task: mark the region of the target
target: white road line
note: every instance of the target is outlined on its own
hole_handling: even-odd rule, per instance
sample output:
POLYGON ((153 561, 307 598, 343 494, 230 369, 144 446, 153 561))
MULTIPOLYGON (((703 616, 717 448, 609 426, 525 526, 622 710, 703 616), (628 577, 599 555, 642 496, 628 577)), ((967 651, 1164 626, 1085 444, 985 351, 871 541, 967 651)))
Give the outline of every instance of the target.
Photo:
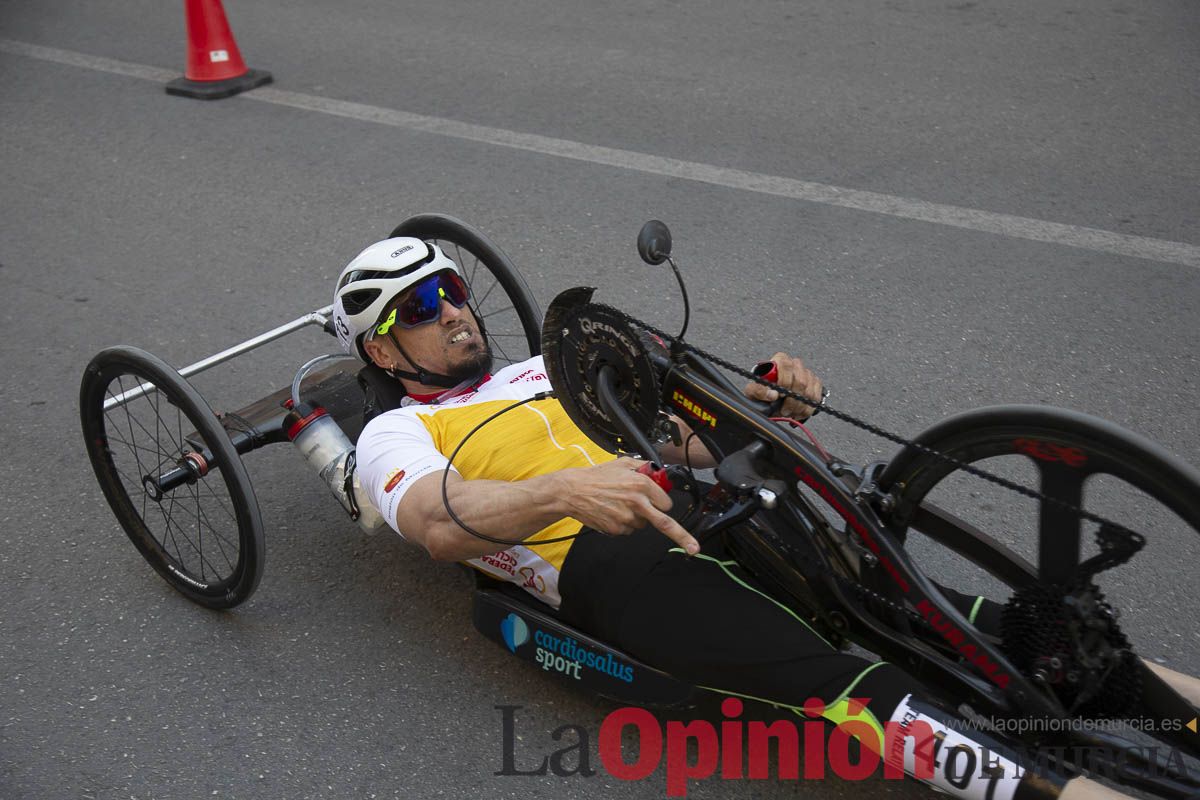
POLYGON ((0 38, 0 52, 17 55, 131 77, 154 81, 168 81, 181 76, 181 72, 168 70, 69 51, 0 38))
MULTIPOLYGON (((1200 268, 1200 246, 943 204, 664 157, 451 120, 266 87, 243 94, 241 98, 448 137, 719 186, 1034 241, 1200 268)), ((178 72, 0 38, 1 52, 163 83, 178 76, 178 72)))

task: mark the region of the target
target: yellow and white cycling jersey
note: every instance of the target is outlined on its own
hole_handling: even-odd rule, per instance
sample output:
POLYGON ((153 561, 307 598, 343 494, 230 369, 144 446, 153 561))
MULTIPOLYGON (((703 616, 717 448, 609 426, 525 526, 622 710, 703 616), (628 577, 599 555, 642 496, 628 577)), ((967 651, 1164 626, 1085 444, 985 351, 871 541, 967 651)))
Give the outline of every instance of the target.
MULTIPOLYGON (((358 470, 363 484, 388 523, 395 529, 397 504, 415 480, 445 468, 449 456, 475 426, 507 406, 552 388, 540 355, 520 363, 504 367, 474 390, 434 405, 410 405, 380 414, 365 427, 357 443, 358 470)), ((558 401, 552 398, 530 402, 505 413, 475 433, 455 458, 452 468, 465 479, 518 481, 566 468, 600 464, 616 458, 593 443, 573 424, 558 401)), ((556 609, 559 605, 558 575, 572 541, 537 547, 518 545, 465 563, 493 576, 516 583, 556 609)), ((577 533, 583 525, 566 517, 525 539, 529 542, 577 533)))

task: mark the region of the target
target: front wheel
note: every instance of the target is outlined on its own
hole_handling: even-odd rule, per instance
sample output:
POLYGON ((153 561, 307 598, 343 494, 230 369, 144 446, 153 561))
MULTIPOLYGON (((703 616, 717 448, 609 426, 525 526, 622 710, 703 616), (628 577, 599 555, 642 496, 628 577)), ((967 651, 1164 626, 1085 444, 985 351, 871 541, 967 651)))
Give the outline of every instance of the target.
POLYGON ((910 537, 908 545, 929 575, 949 566, 949 551, 980 569, 977 586, 957 587, 992 598, 976 602, 970 620, 983 630, 976 613, 991 608, 993 624, 1007 658, 1026 676, 1058 699, 1071 716, 1084 719, 1155 720, 1149 734, 1198 757, 1200 737, 1186 727, 1198 711, 1179 688, 1166 686, 1159 671, 1147 668, 1145 660, 1173 661, 1176 670, 1192 674, 1198 653, 1194 580, 1200 532, 1200 472, 1154 443, 1110 423, 1083 414, 1039 406, 1004 406, 981 409, 956 416, 925 431, 889 463, 879 477, 879 487, 892 496, 890 523, 898 535, 920 531, 928 540, 910 537), (969 473, 976 468, 1035 491, 1022 494, 969 473))
POLYGON ((178 372, 150 353, 131 347, 113 347, 100 352, 87 366, 80 387, 80 415, 87 452, 98 481, 117 520, 144 558, 171 586, 196 603, 214 609, 231 608, 247 599, 258 586, 264 563, 264 541, 260 512, 246 471, 227 434, 204 399, 178 372), (139 395, 135 390, 143 383, 151 384, 150 391, 139 395))

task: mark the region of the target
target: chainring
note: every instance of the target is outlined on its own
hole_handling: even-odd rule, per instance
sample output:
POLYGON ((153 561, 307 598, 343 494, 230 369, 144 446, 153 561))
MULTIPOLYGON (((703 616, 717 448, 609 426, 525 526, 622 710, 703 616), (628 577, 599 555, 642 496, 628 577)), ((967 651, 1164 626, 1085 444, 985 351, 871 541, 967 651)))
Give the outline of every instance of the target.
POLYGON ((573 422, 597 445, 613 453, 631 451, 625 437, 604 409, 594 388, 601 368, 610 367, 615 371, 615 386, 618 403, 633 420, 637 429, 652 441, 661 403, 659 382, 652 362, 638 335, 624 319, 605 307, 589 303, 595 290, 591 287, 577 287, 561 292, 550 305, 544 319, 541 339, 545 366, 556 396, 573 422))

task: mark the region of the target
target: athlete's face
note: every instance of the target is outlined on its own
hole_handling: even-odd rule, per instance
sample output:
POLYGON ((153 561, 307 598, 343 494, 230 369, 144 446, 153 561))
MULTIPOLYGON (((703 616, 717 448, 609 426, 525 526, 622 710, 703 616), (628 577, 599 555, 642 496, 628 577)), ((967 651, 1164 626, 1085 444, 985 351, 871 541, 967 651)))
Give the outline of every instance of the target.
MULTIPOLYGON (((465 380, 491 368, 492 358, 490 349, 469 306, 458 308, 443 298, 440 305, 440 316, 437 320, 410 328, 393 325, 390 331, 403 349, 403 354, 389 335, 375 335, 364 344, 365 348, 376 364, 386 369, 398 368, 402 370, 415 371, 414 361, 429 372, 465 380)), ((403 292, 385 310, 382 316, 386 319, 392 309, 397 307, 406 299, 403 292)))

